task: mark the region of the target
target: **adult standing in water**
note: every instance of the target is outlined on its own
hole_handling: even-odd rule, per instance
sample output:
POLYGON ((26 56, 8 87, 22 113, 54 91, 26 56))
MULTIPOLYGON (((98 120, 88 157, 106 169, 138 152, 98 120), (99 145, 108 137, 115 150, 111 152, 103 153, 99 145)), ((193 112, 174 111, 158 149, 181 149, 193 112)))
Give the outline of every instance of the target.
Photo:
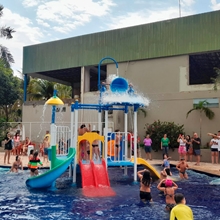
POLYGON ((5 145, 5 151, 4 160, 4 164, 6 164, 6 157, 7 159, 8 164, 10 164, 10 156, 12 148, 12 139, 14 138, 12 138, 10 133, 8 131, 7 133, 4 141, 5 145))
POLYGON ((196 164, 194 165, 200 165, 200 153, 201 153, 200 151, 201 139, 199 138, 197 133, 194 133, 193 135, 192 142, 193 148, 196 158, 196 164))
MULTIPOLYGON (((88 157, 88 155, 86 151, 87 144, 87 140, 82 140, 80 143, 80 148, 79 150, 81 159, 84 159, 88 157)), ((86 132, 90 132, 91 128, 91 127, 90 123, 88 127, 90 128, 87 128, 85 124, 82 124, 78 130, 78 135, 81 136, 85 134, 86 132)))
POLYGON ((164 154, 166 154, 168 158, 168 153, 170 141, 169 138, 168 139, 166 132, 161 140, 161 150, 163 150, 163 160, 164 158, 164 154))

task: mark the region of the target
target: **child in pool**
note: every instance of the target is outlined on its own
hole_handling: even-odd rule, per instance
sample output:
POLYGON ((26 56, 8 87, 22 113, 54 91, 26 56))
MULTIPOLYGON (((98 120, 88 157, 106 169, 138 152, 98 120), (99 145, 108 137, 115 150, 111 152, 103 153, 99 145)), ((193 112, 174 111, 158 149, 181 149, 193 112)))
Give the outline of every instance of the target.
POLYGON ((30 167, 30 161, 33 157, 34 152, 33 148, 31 151, 30 149, 30 153, 28 157, 29 158, 28 167, 29 169, 30 167))
POLYGON ((18 173, 18 170, 20 166, 21 170, 23 170, 23 166, 20 156, 17 155, 15 161, 12 165, 11 170, 10 168, 10 172, 18 173))
POLYGON ((164 170, 166 171, 167 175, 172 176, 172 173, 170 169, 170 164, 169 159, 171 159, 171 157, 167 157, 166 153, 165 155, 164 153, 164 158, 162 166, 164 166, 164 170))
POLYGON ((138 171, 138 174, 137 172, 139 179, 140 177, 140 198, 142 202, 147 203, 145 202, 150 202, 152 201, 151 190, 150 188, 152 179, 151 180, 150 173, 147 169, 143 169, 145 170, 138 171))
POLYGON ((30 175, 33 176, 37 176, 38 174, 38 165, 39 163, 42 167, 43 165, 39 158, 38 157, 38 152, 35 152, 33 156, 30 160, 29 162, 30 166, 29 165, 30 171, 30 175))
POLYGON ((182 179, 186 178, 184 179, 188 179, 188 174, 187 176, 186 170, 190 168, 189 167, 185 160, 185 158, 183 158, 182 157, 181 162, 179 162, 176 166, 177 170, 178 168, 180 178, 182 179))

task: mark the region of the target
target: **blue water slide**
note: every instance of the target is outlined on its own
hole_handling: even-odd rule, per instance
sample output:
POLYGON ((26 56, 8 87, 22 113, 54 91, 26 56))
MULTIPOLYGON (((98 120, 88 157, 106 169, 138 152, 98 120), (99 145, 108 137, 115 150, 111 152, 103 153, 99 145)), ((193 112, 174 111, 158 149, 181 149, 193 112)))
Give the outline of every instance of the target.
POLYGON ((58 163, 59 164, 52 169, 40 175, 32 177, 26 180, 26 184, 28 187, 35 188, 47 188, 51 186, 52 186, 53 182, 58 178, 66 171, 68 167, 71 163, 72 162, 75 155, 75 148, 69 148, 69 152, 67 157, 58 163))

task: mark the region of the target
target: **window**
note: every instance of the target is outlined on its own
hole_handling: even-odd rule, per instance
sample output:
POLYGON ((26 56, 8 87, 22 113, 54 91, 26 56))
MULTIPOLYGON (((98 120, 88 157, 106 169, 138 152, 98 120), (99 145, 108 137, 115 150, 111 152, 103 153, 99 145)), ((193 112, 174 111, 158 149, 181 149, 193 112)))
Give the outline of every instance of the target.
POLYGON ((217 74, 216 73, 215 68, 220 68, 220 50, 219 52, 207 53, 194 55, 190 55, 189 58, 189 83, 190 85, 205 84, 209 84, 213 83, 212 78, 215 78, 217 74))
POLYGON ((208 103, 206 106, 206 107, 211 108, 218 108, 219 106, 219 99, 217 98, 209 98, 207 99, 195 99, 193 100, 193 104, 194 106, 198 104, 199 102, 203 101, 207 101, 208 103))

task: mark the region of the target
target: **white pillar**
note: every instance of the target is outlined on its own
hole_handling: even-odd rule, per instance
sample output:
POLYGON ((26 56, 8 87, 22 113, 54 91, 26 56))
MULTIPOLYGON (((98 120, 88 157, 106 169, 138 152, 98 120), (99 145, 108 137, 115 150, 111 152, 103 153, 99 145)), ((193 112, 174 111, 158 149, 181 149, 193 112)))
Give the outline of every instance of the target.
POLYGON ((137 110, 134 110, 134 181, 137 181, 137 110))
POLYGON ((76 153, 74 161, 74 165, 73 178, 73 183, 76 183, 76 169, 77 161, 78 151, 77 153, 78 147, 78 139, 77 141, 78 135, 78 109, 75 109, 74 122, 75 122, 74 133, 73 146, 77 147, 76 148, 76 153))
MULTIPOLYGON (((83 105, 84 101, 84 90, 85 92, 84 85, 85 71, 85 67, 83 67, 85 66, 81 67, 81 77, 80 92, 80 101, 83 105)), ((82 108, 80 122, 82 123, 84 116, 84 111, 82 108)))
POLYGON ((84 92, 90 92, 90 69, 88 67, 84 67, 84 92))
POLYGON ((107 158, 108 144, 108 110, 105 110, 105 127, 104 132, 105 142, 104 149, 105 155, 104 153, 106 165, 107 168, 107 158))
MULTIPOLYGON (((124 157, 124 160, 127 160, 128 148, 127 134, 128 130, 127 132, 128 122, 128 115, 127 111, 125 111, 124 116, 124 126, 125 138, 124 136, 125 140, 125 145, 124 143, 125 148, 124 155, 125 153, 124 157)), ((125 166, 124 173, 124 175, 127 175, 127 166, 125 166)))
MULTIPOLYGON (((70 138, 69 149, 71 147, 77 149, 76 146, 73 145, 73 140, 74 142, 73 136, 74 130, 73 132, 73 127, 74 123, 73 125, 74 121, 74 113, 71 109, 71 119, 70 123, 71 121, 70 128, 70 138)), ((73 173, 72 167, 72 163, 69 167, 69 177, 72 177, 73 173)), ((76 159, 76 154, 75 157, 76 159)))
POLYGON ((102 122, 101 120, 102 116, 101 118, 102 112, 98 112, 98 129, 100 133, 101 136, 102 134, 102 122))

